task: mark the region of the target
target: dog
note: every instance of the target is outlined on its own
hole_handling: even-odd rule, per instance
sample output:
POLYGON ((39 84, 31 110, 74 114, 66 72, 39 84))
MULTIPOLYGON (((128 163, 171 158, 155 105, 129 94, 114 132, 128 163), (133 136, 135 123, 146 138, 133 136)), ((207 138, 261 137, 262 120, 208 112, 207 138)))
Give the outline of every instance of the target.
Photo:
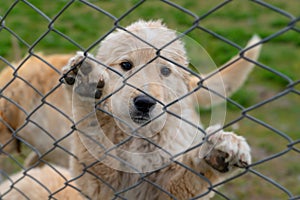
MULTIPOLYGON (((243 83, 252 69, 254 64, 238 56, 232 59, 217 71, 208 76, 196 75, 186 70, 189 62, 182 42, 178 39, 169 44, 167 43, 176 38, 176 32, 169 29, 159 21, 150 21, 146 22, 141 20, 121 30, 112 33, 102 41, 95 57, 85 53, 78 53, 75 57, 66 56, 68 63, 62 70, 64 74, 65 91, 60 90, 56 93, 65 97, 53 101, 60 109, 65 110, 68 116, 72 116, 76 127, 76 132, 70 135, 67 149, 72 148, 71 152, 75 155, 71 160, 70 166, 77 188, 87 197, 93 199, 110 199, 116 197, 128 199, 167 199, 171 198, 182 199, 197 197, 204 199, 210 199, 214 194, 210 187, 229 176, 239 168, 246 168, 251 162, 250 148, 244 138, 233 133, 221 130, 221 126, 210 126, 205 131, 200 123, 200 117, 195 110, 195 105, 207 107, 225 100, 221 96, 228 96, 235 92, 243 83)), ((260 51, 259 38, 255 35, 248 44, 249 49, 242 55, 251 60, 256 60, 260 51)), ((65 119, 56 121, 57 126, 70 127, 70 121, 65 119)), ((43 115, 42 120, 58 120, 52 115, 43 115)), ((65 133, 71 132, 57 131, 58 138, 63 138, 65 133)), ((2 117, 8 124, 15 120, 2 117)), ((49 76, 44 79, 49 80, 58 81, 49 76)), ((27 141, 25 133, 20 139, 27 141)), ((16 127, 25 122, 23 118, 16 127)), ((58 157, 50 161, 57 162, 58 157)), ((37 105, 29 106, 31 110, 37 105)), ((45 141, 53 145, 53 141, 45 141)), ((12 142, 5 140, 4 144, 12 142)))
MULTIPOLYGON (((251 162, 250 148, 245 139, 231 132, 225 132, 217 125, 208 127, 203 133, 199 117, 194 108, 195 104, 208 105, 211 97, 217 104, 221 99, 202 88, 206 86, 211 90, 222 94, 221 83, 217 76, 205 80, 200 84, 202 78, 192 75, 190 71, 185 70, 188 63, 183 43, 179 40, 175 40, 176 32, 169 29, 159 21, 139 21, 126 28, 126 31, 120 30, 109 35, 101 44, 95 57, 79 52, 63 69, 65 76, 66 90, 72 99, 73 115, 77 130, 73 143, 73 152, 77 159, 72 159, 71 166, 76 183, 82 192, 92 199, 112 199, 117 197, 127 199, 186 199, 198 197, 205 199, 211 198, 214 192, 209 187, 223 180, 234 172, 238 168, 246 168, 251 162)), ((246 78, 254 64, 245 64, 244 59, 218 73, 223 80, 225 89, 229 93, 236 90, 246 78)), ((257 58, 260 47, 256 47, 245 53, 245 57, 257 58)), ((249 46, 256 44, 259 39, 255 36, 249 46)))
POLYGON ((54 163, 60 166, 68 167, 69 163, 69 156, 63 149, 70 149, 70 142, 67 137, 55 146, 53 144, 67 133, 70 129, 70 123, 64 115, 71 116, 71 108, 67 102, 68 100, 62 95, 63 91, 62 87, 58 87, 60 83, 59 82, 61 68, 66 65, 71 57, 71 55, 54 55, 46 56, 42 54, 25 58, 19 63, 14 64, 15 67, 21 65, 15 76, 15 69, 8 67, 1 71, 0 76, 0 86, 1 90, 0 107, 0 142, 1 146, 0 157, 2 152, 6 153, 21 152, 21 142, 26 144, 34 151, 27 157, 25 166, 31 166, 37 164, 40 159, 54 163), (50 93, 52 93, 43 100, 47 103, 42 103, 42 97, 50 93), (56 68, 56 71, 50 67, 56 68), (55 106, 55 109, 50 106, 55 106))

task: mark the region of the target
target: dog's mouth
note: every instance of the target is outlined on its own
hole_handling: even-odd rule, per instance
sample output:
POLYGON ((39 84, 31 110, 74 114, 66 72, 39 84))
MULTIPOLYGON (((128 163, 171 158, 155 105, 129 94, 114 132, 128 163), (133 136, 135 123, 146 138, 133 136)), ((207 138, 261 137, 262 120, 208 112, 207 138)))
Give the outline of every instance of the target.
POLYGON ((145 113, 138 111, 134 109, 131 111, 130 112, 130 116, 133 121, 137 124, 141 125, 146 123, 151 120, 151 118, 150 113, 145 113))

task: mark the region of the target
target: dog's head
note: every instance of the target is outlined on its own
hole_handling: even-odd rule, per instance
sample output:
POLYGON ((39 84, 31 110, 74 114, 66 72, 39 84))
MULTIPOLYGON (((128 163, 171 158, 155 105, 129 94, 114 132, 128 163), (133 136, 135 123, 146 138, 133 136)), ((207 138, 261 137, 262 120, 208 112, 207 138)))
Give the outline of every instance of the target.
MULTIPOLYGON (((183 108, 181 102, 174 102, 189 92, 189 73, 184 69, 188 64, 185 49, 183 43, 179 40, 175 40, 177 37, 176 32, 167 28, 158 21, 151 21, 149 22, 139 21, 126 28, 126 30, 120 30, 110 35, 102 42, 97 55, 97 59, 104 63, 114 70, 108 70, 110 79, 109 86, 109 93, 113 92, 110 102, 110 108, 112 113, 120 119, 118 122, 125 130, 135 128, 149 124, 144 130, 151 131, 147 133, 142 132, 147 135, 159 131, 165 124, 168 112, 174 112, 180 116, 180 113, 183 108)), ((193 109, 193 107, 186 108, 184 109, 193 109)))

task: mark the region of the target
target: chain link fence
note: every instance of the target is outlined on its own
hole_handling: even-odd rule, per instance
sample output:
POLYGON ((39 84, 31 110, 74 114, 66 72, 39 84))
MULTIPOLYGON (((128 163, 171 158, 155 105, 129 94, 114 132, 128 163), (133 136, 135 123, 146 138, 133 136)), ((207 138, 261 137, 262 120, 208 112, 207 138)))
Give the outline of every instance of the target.
MULTIPOLYGON (((0 58, 2 70, 0 85, 0 182, 9 182, 9 187, 4 191, 0 191, 0 198, 5 199, 11 191, 15 191, 26 199, 30 199, 26 193, 36 184, 40 185, 50 199, 65 199, 57 194, 69 187, 69 198, 75 199, 81 195, 90 198, 81 191, 82 185, 79 187, 74 183, 81 175, 73 177, 62 168, 69 168, 69 158, 78 159, 70 149, 71 137, 78 129, 78 121, 74 124, 71 113, 67 110, 66 105, 58 103, 65 100, 60 95, 63 85, 62 68, 77 51, 93 53, 101 41, 118 29, 122 29, 128 33, 134 35, 123 27, 139 19, 162 19, 168 27, 181 32, 175 40, 188 36, 200 43, 210 54, 218 66, 239 51, 241 57, 255 64, 254 70, 243 88, 231 97, 226 97, 227 112, 223 128, 241 133, 248 141, 252 149, 253 163, 236 174, 215 184, 209 183, 205 193, 195 194, 189 199, 208 198, 210 190, 216 193, 213 199, 300 199, 300 142, 299 127, 300 111, 299 62, 300 30, 299 23, 300 17, 298 1, 178 1, 88 1, 82 0, 74 1, 62 0, 49 2, 16 0, 0 3, 1 26, 0 31, 0 58), (263 45, 260 58, 256 62, 244 56, 244 44, 255 32, 262 38, 259 43, 263 45), (62 186, 53 190, 33 171, 44 166, 51 169, 46 180, 58 175, 62 186), (31 180, 25 190, 18 189, 18 183, 27 178, 31 180), (32 71, 41 73, 40 77, 31 76, 23 72, 28 65, 32 71), (49 141, 46 144, 36 138, 49 141), (62 124, 54 124, 58 119, 62 124), (58 81, 54 83, 46 79, 58 81), (55 53, 52 57, 47 55, 55 53), (22 171, 17 175, 12 174, 22 171)), ((129 165, 137 174, 139 181, 119 190, 89 169, 98 162, 83 166, 83 172, 89 174, 105 185, 114 195, 114 199, 127 199, 122 195, 144 183, 150 184, 155 191, 164 193, 171 199, 178 199, 172 193, 154 182, 151 177, 167 166, 162 166, 152 172, 144 173, 129 165)), ((210 182, 203 174, 194 171, 191 167, 176 158, 202 146, 203 142, 171 157, 171 161, 182 168, 186 169, 205 182, 210 182)), ((212 116, 209 109, 199 108, 204 127, 208 126, 212 116)), ((111 149, 105 149, 105 153, 113 157, 110 153, 131 140, 132 136, 118 142, 111 149)), ((187 123, 191 120, 182 118, 168 110, 171 105, 163 105, 166 112, 187 123)), ((143 138, 147 142, 163 151, 163 147, 153 141, 143 138)), ((116 118, 115 114, 99 108, 97 111, 116 118)), ((124 81, 127 86, 143 91, 130 83, 130 77, 124 81)), ((163 48, 154 50, 160 52, 174 41, 169 41, 163 48)), ((199 59, 199 55, 192 52, 189 56, 199 59)), ((180 101, 193 92, 191 92, 173 102, 180 101)), ((204 133, 203 129, 197 125, 191 124, 204 133)), ((190 73, 195 74, 193 69, 185 69, 190 73)), ((172 63, 181 69, 181 64, 172 63)), ((116 91, 104 98, 115 95, 116 91)), ((138 126, 132 133, 142 128, 138 126)), ((220 70, 225 70, 227 66, 223 66, 220 70)), ((150 61, 141 68, 146 68, 150 61)), ((129 164, 119 159, 125 165, 129 164)), ((158 53, 159 58, 164 57, 158 53)), ((87 119, 88 115, 81 120, 87 119)))

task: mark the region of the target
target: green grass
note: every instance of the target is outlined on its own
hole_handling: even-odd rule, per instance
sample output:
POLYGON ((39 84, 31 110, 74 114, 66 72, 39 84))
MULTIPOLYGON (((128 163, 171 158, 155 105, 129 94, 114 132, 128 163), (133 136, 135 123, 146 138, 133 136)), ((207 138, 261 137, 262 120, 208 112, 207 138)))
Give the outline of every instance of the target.
MULTIPOLYGON (((89 48, 100 38, 114 27, 115 21, 102 13, 77 1, 68 7, 56 20, 52 25, 49 34, 42 37, 49 29, 49 21, 40 15, 23 2, 20 1, 7 16, 4 24, 27 43, 18 42, 19 48, 13 47, 12 35, 5 29, 0 29, 0 56, 9 61, 17 59, 16 53, 19 49, 23 57, 28 51, 27 44, 36 52, 42 51, 48 54, 53 53, 67 53, 79 51, 78 45, 85 49, 89 48), (73 44, 56 32, 67 36, 77 44, 73 44), (34 45, 38 39, 41 39, 39 43, 34 45)), ((244 46, 253 34, 257 34, 264 38, 269 36, 283 29, 290 23, 290 19, 267 8, 249 1, 241 1, 231 2, 200 21, 200 25, 211 30, 220 35, 231 40, 240 46, 244 46)), ((272 69, 284 74, 294 81, 299 80, 300 62, 299 50, 300 46, 300 33, 290 30, 264 44, 259 61, 272 69)), ((247 113, 284 133, 294 140, 299 140, 300 96, 295 94, 289 94, 247 113)), ((272 97, 287 88, 288 81, 267 70, 256 67, 242 90, 233 95, 232 99, 246 108, 250 107, 272 97)), ((238 128, 237 132, 246 137, 253 149, 254 162, 256 162, 285 150, 288 144, 287 140, 263 126, 256 123, 245 117, 229 130, 238 128)), ((193 23, 194 18, 171 6, 159 1, 153 0, 144 3, 121 20, 118 24, 125 26, 139 19, 162 19, 171 28, 181 32, 187 30, 193 23)), ((300 195, 300 169, 299 165, 300 155, 293 150, 284 155, 252 168, 272 178, 285 187, 294 195, 300 195)), ((220 190, 232 199, 289 199, 286 194, 252 173, 247 174, 228 183, 220 190)), ((218 67, 239 51, 237 49, 207 33, 196 29, 187 35, 200 44, 209 54, 218 67)), ((121 0, 91 0, 90 2, 102 9, 107 11, 117 18, 121 16, 133 6, 137 1, 129 0, 125 1, 121 0)), ((200 16, 206 13, 223 1, 213 1, 175 0, 177 4, 182 6, 200 16)), ((51 19, 54 19, 67 3, 63 0, 51 1, 30 0, 30 2, 51 19)), ((300 1, 287 1, 275 0, 267 2, 299 17, 300 1)), ((241 110, 235 106, 228 103, 226 122, 230 122, 241 115, 241 110)), ((4 16, 13 1, 1 1, 0 16, 4 16)), ((209 124, 210 116, 210 111, 204 109, 201 113, 205 124, 209 124)), ((197 51, 189 52, 195 63, 203 63, 197 60, 197 51)), ((10 164, 5 163, 2 167, 11 170, 10 164)), ((0 69, 6 65, 0 62, 0 69)), ((296 87, 299 93, 299 83, 296 87)), ((221 196, 214 199, 223 199, 221 196)))

